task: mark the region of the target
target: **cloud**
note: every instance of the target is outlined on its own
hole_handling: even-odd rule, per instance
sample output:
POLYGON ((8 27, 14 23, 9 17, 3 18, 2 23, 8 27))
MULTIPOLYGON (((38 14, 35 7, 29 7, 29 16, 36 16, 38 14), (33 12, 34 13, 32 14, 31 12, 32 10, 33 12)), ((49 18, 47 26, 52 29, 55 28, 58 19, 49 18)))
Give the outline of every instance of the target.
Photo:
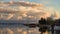
POLYGON ((8 20, 12 18, 14 15, 15 14, 9 14, 8 19, 7 17, 8 20))
POLYGON ((53 15, 51 17, 54 19, 59 19, 60 17, 59 18, 59 14, 56 10, 53 15))
POLYGON ((22 16, 18 16, 17 19, 18 20, 22 20, 23 19, 22 16))
MULTIPOLYGON (((33 19, 33 21, 37 19, 40 19, 42 16, 44 18, 51 17, 51 14, 54 16, 53 18, 56 16, 58 19, 58 15, 55 15, 55 16, 51 13, 54 13, 54 9, 55 11, 54 7, 49 6, 51 7, 47 7, 42 4, 35 3, 31 2, 33 3, 27 2, 20 2, 21 5, 14 8, 12 7, 0 7, 0 14, 1 12, 0 17, 1 21, 2 19, 5 20, 26 20, 30 21, 31 20, 32 21, 33 19)), ((58 13, 57 12, 57 14, 58 14, 58 13)))
POLYGON ((41 3, 46 4, 51 4, 51 0, 42 0, 41 3))
POLYGON ((55 12, 54 15, 54 17, 58 18, 59 17, 59 13, 57 12, 55 12))

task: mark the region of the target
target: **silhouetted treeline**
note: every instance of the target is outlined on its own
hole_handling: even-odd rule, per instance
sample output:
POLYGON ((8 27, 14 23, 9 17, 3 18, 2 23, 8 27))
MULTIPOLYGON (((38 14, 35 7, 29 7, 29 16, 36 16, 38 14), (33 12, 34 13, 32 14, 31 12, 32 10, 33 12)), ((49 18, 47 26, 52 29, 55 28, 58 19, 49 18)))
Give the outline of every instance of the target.
POLYGON ((54 25, 52 24, 56 25, 59 25, 60 23, 60 17, 59 19, 55 19, 55 20, 51 18, 48 17, 47 19, 42 18, 39 20, 39 24, 42 25, 54 25))

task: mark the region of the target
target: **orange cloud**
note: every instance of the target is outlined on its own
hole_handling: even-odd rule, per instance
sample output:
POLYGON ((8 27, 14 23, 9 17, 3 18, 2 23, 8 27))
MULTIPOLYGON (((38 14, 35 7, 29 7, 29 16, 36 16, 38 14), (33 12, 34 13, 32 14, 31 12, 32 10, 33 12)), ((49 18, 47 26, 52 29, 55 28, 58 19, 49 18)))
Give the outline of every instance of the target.
MULTIPOLYGON (((2 16, 1 14, 0 19, 4 19, 11 20, 9 19, 16 20, 21 20, 29 18, 33 19, 31 18, 36 19, 34 18, 38 19, 36 18, 40 19, 41 17, 45 18, 50 17, 53 12, 52 11, 56 10, 52 7, 46 7, 42 4, 35 3, 31 2, 33 3, 27 2, 20 2, 21 5, 14 8, 10 7, 5 7, 7 8, 1 7, 0 8, 0 13, 3 13, 8 15, 10 16, 6 16, 4 15, 6 17, 2 17, 3 15, 2 16), (8 14, 9 13, 11 14, 8 14), (9 18, 6 18, 7 17, 9 18)), ((54 15, 57 16, 58 16, 59 15, 54 15)), ((58 18, 59 17, 57 17, 57 18, 58 18)))

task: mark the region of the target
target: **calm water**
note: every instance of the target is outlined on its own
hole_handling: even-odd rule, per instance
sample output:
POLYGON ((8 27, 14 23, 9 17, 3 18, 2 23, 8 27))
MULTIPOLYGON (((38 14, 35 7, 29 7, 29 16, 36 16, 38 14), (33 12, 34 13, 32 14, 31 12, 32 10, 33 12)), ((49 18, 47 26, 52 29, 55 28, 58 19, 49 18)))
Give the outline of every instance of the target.
POLYGON ((39 34, 38 28, 29 28, 25 26, 21 25, 0 25, 0 34, 39 34))
MULTIPOLYGON (((23 25, 0 25, 0 34, 39 34, 41 33, 37 30, 40 28, 35 27, 37 28, 30 28, 23 25)), ((60 29, 60 28, 56 27, 54 28, 56 29, 60 29)), ((51 32, 48 33, 51 34, 51 32)), ((56 34, 56 30, 55 33, 56 34)), ((46 33, 45 32, 45 34, 46 34, 46 33)), ((59 34, 60 34, 60 33, 59 32, 59 34)))

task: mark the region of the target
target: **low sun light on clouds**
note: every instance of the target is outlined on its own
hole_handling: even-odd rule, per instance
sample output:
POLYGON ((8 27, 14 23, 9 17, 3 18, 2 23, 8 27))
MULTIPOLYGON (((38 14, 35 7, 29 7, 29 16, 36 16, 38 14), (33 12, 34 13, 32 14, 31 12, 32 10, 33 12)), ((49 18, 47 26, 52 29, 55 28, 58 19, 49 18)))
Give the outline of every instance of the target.
POLYGON ((23 2, 21 1, 21 2, 20 1, 18 5, 15 4, 15 2, 13 2, 13 4, 12 4, 11 3, 7 5, 3 3, 3 4, 1 3, 1 5, 4 5, 0 7, 0 20, 27 20, 27 19, 29 20, 32 19, 32 20, 35 20, 35 19, 40 19, 40 18, 47 18, 47 17, 51 17, 51 15, 53 15, 52 18, 56 19, 55 18, 59 18, 58 14, 59 15, 58 11, 56 11, 56 9, 54 7, 51 6, 46 6, 45 4, 42 3, 28 2, 27 1, 26 2, 23 2), (55 13, 54 12, 56 12, 56 14, 57 16, 54 16, 55 13), (12 7, 12 6, 15 6, 15 7, 12 7), (15 5, 16 5, 16 6, 15 5))

